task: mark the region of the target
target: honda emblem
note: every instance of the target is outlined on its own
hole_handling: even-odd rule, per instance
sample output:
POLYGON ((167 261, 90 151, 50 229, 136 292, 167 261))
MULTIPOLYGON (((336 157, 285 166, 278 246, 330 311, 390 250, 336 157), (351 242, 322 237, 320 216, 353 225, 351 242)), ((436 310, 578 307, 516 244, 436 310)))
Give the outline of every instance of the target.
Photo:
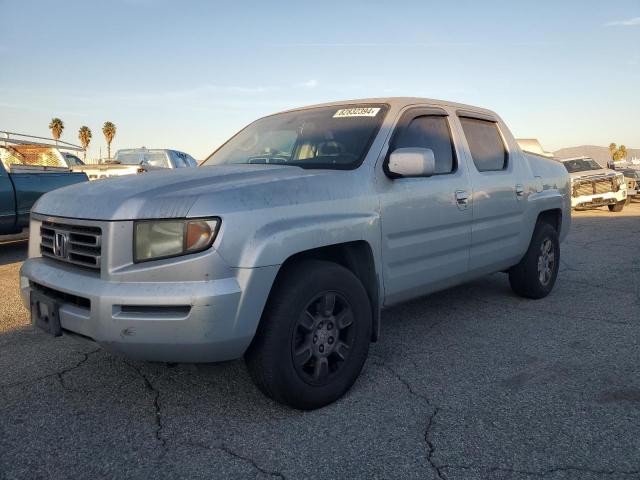
POLYGON ((67 258, 68 252, 68 234, 63 232, 55 232, 53 246, 53 254, 57 257, 63 258, 67 258))

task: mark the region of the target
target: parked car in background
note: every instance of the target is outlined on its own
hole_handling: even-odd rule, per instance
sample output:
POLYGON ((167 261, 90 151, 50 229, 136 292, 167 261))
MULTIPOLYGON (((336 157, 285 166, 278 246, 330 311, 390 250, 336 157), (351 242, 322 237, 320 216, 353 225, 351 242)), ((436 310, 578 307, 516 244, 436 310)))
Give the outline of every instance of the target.
POLYGON ((98 164, 81 166, 73 169, 75 171, 80 171, 85 172, 90 180, 142 173, 155 170, 164 169, 174 169, 196 167, 197 163, 195 159, 188 154, 176 150, 166 149, 148 149, 143 147, 136 149, 122 149, 117 151, 113 159, 108 159, 98 164))
POLYGON ((244 357, 257 387, 275 400, 302 409, 320 408, 342 396, 356 380, 367 357, 370 342, 380 337, 380 309, 495 272, 506 271, 513 290, 523 297, 538 299, 550 294, 558 273, 561 243, 571 225, 570 179, 566 169, 555 160, 522 151, 501 119, 493 111, 447 102, 415 98, 387 98, 333 103, 287 111, 256 120, 218 149, 197 169, 185 168, 170 176, 155 172, 53 192, 40 199, 32 215, 29 258, 21 267, 20 291, 36 325, 52 335, 78 334, 110 350, 141 360, 181 362, 212 362, 244 357), (86 246, 81 257, 54 250, 53 239, 63 235, 72 253, 79 237, 86 246))
POLYGON ((571 203, 574 209, 583 209, 607 206, 611 212, 619 212, 623 210, 627 199, 627 186, 623 174, 608 168, 602 168, 594 159, 587 157, 574 157, 560 160, 570 175, 572 192, 571 203))
POLYGON ((627 184, 627 195, 629 201, 632 199, 636 200, 640 200, 640 169, 624 168, 625 169, 616 170, 624 175, 625 180, 627 184))
POLYGON ((66 152, 62 152, 62 156, 63 155, 67 165, 70 167, 81 166, 86 164, 77 156, 71 153, 66 152))
POLYGON ((28 226, 31 208, 42 194, 64 186, 86 181, 87 177, 83 174, 71 172, 61 148, 77 150, 81 148, 65 142, 52 140, 44 138, 2 131, 3 138, 0 142, 0 235, 18 233, 24 228, 28 226))

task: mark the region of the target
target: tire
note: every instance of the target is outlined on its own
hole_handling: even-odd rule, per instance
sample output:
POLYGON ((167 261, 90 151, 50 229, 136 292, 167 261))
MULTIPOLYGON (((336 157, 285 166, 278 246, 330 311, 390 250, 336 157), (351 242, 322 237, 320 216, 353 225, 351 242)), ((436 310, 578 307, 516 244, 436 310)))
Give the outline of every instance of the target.
POLYGON ((621 212, 623 209, 626 203, 626 200, 622 200, 624 201, 617 202, 616 204, 608 205, 608 207, 609 211, 614 212, 621 212))
POLYGON ((540 221, 536 226, 527 252, 518 264, 509 270, 509 279, 511 287, 515 293, 525 298, 538 299, 546 297, 552 290, 558 274, 560 255, 560 249, 558 233, 553 226, 540 221))
POLYGON ((301 410, 311 410, 330 404, 339 398, 354 384, 367 358, 372 328, 372 313, 368 295, 358 278, 349 270, 335 263, 316 260, 306 260, 287 268, 279 276, 272 290, 255 337, 245 356, 246 365, 254 382, 263 393, 279 402, 301 410))

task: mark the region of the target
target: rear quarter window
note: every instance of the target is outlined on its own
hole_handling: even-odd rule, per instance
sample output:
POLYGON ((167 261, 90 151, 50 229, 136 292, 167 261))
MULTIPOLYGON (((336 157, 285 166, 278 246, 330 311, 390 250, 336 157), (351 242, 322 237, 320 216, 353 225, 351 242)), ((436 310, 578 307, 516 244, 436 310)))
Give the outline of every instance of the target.
POLYGON ((508 153, 506 149, 496 123, 490 121, 464 117, 460 117, 460 121, 468 144, 473 161, 478 171, 482 172, 503 170, 507 167, 508 157, 508 153))

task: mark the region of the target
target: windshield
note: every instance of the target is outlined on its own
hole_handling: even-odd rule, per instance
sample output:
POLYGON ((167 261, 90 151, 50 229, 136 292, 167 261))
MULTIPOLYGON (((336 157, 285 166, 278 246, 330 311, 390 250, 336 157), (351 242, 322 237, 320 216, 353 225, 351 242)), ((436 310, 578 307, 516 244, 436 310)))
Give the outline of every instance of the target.
POLYGON ((314 169, 353 169, 360 165, 369 146, 380 126, 388 107, 382 103, 375 105, 347 105, 315 108, 273 115, 256 121, 238 133, 203 162, 203 166, 238 164, 282 164, 314 169))
POLYGON ((139 152, 116 152, 115 160, 122 164, 129 165, 139 165, 142 160, 139 152))
POLYGON ((146 150, 142 151, 117 152, 115 160, 124 165, 140 165, 144 164, 156 167, 168 168, 170 166, 165 151, 161 150, 154 151, 152 150, 146 150))
POLYGON ((588 158, 585 159, 579 159, 564 161, 563 163, 566 169, 569 173, 573 173, 594 170, 599 170, 603 168, 592 159, 588 158))
POLYGON ((67 162, 68 166, 81 166, 85 163, 76 156, 71 154, 64 154, 64 157, 67 162))
POLYGON ((626 170, 622 173, 627 177, 638 179, 640 179, 640 173, 639 171, 631 170, 626 170))

